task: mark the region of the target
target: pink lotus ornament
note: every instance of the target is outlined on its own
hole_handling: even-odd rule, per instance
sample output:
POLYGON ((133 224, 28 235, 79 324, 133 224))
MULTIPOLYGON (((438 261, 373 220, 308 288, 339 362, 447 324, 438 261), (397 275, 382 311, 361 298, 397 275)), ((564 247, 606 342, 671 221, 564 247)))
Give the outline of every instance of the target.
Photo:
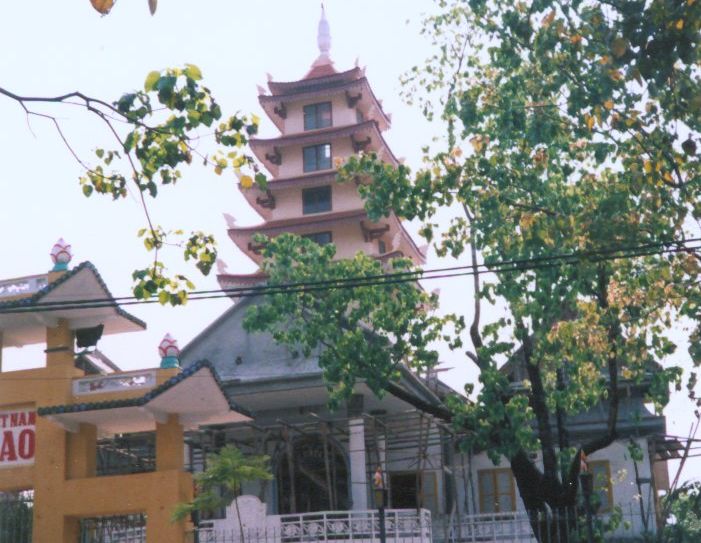
POLYGON ((67 270, 69 261, 70 262, 72 258, 71 244, 66 243, 61 237, 52 247, 50 254, 54 267, 52 271, 63 271, 67 270))
POLYGON ((168 333, 163 338, 158 347, 158 351, 161 358, 160 368, 179 368, 179 361, 178 359, 180 352, 177 341, 168 333))

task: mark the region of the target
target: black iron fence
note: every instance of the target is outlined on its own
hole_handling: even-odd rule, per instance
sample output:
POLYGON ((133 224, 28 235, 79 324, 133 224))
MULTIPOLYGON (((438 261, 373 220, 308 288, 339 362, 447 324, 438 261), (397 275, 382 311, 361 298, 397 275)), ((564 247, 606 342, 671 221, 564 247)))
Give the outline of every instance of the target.
POLYGON ((132 515, 93 517, 80 520, 80 543, 146 543, 146 516, 143 514, 134 514, 132 515))
POLYGON ((129 434, 99 441, 97 447, 97 476, 119 475, 150 472, 155 471, 156 462, 155 445, 155 436, 153 432, 139 434, 129 434))
POLYGON ((31 543, 32 539, 33 497, 30 492, 20 492, 22 493, 4 494, 0 494, 0 543, 31 543))

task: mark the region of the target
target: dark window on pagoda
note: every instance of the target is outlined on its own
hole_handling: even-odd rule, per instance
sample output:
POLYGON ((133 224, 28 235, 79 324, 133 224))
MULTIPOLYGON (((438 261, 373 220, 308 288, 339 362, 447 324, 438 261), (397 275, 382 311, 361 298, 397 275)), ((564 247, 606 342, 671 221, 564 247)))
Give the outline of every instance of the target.
POLYGON ((324 102, 322 103, 312 104, 303 107, 304 119, 304 130, 310 130, 328 127, 332 126, 331 102, 324 102))
POLYGON ((386 249, 386 245, 384 240, 378 240, 378 248, 379 254, 384 254, 387 252, 386 249))
POLYGON ((302 193, 303 207, 303 214, 311 214, 331 211, 332 207, 331 202, 331 185, 325 186, 303 189, 302 193))
POLYGON ((331 145, 327 143, 302 148, 303 150, 303 172, 310 172, 320 170, 330 169, 332 165, 331 154, 331 145))
POLYGON ((320 245, 328 244, 332 242, 332 233, 329 231, 325 231, 323 232, 318 232, 304 235, 303 237, 309 239, 314 242, 320 245))
POLYGON ((357 123, 361 123, 365 121, 364 115, 362 111, 358 110, 356 110, 356 119, 357 123))

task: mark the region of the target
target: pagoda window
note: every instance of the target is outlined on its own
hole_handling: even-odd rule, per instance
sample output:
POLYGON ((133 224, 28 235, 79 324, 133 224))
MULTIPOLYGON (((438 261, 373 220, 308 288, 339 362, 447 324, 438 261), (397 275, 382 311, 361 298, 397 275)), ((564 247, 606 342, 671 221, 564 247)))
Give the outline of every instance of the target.
POLYGON ((328 143, 304 147, 303 150, 303 172, 309 172, 321 170, 331 169, 332 165, 331 154, 331 145, 328 143))
POLYGON ((324 102, 320 103, 307 105, 303 107, 304 119, 304 130, 311 130, 329 127, 332 125, 332 115, 331 102, 324 102))
POLYGON ((378 239, 378 251, 381 255, 386 253, 386 246, 385 241, 380 239, 379 241, 378 239))
POLYGON ((308 239, 320 245, 328 244, 332 242, 332 233, 329 231, 322 232, 317 232, 308 234, 301 236, 308 239))
POLYGON ((365 118, 363 112, 358 109, 357 111, 356 109, 356 120, 359 124, 364 122, 365 120, 365 118))
POLYGON ((331 188, 330 185, 305 189, 302 190, 303 210, 303 214, 310 214, 326 212, 332 210, 331 199, 331 188))

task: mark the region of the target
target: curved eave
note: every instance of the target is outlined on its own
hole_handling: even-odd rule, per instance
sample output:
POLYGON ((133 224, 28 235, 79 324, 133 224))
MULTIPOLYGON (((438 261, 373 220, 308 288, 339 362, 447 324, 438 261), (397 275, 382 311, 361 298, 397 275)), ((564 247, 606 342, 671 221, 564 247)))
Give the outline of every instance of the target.
POLYGON ((358 124, 327 128, 266 139, 255 138, 250 140, 251 149, 258 159, 274 176, 278 176, 279 166, 270 160, 276 155, 280 155, 282 160, 286 159, 281 153, 286 147, 311 145, 328 142, 332 143, 343 138, 353 138, 357 142, 362 142, 369 138, 366 148, 361 150, 376 152, 381 159, 397 167, 399 162, 390 149, 382 134, 377 122, 372 119, 358 124))
POLYGON ((232 228, 228 230, 229 236, 239 249, 246 253, 253 261, 259 263, 263 260, 259 252, 260 248, 255 246, 251 239, 254 234, 258 233, 273 237, 285 232, 298 233, 304 234, 313 232, 319 228, 327 227, 339 224, 358 222, 366 218, 365 210, 351 210, 343 212, 333 212, 268 222, 253 226, 232 228))
POLYGON ((319 77, 309 77, 299 80, 288 82, 284 82, 268 81, 268 87, 272 95, 276 96, 280 96, 303 93, 320 88, 328 89, 358 79, 364 75, 362 69, 357 66, 349 70, 326 75, 319 77))
MULTIPOLYGON (((259 286, 265 283, 267 279, 267 275, 261 271, 249 274, 217 274, 217 280, 220 286, 224 290, 246 288, 259 286)), ((236 293, 233 292, 229 294, 234 298, 236 293)))
POLYGON ((390 116, 384 112, 382 106, 373 91, 366 77, 361 77, 360 79, 349 81, 331 88, 310 89, 303 92, 279 95, 258 95, 259 103, 273 123, 282 131, 284 127, 284 118, 282 113, 286 110, 288 104, 309 101, 322 98, 326 99, 340 95, 345 95, 349 98, 348 107, 356 107, 349 104, 360 93, 357 104, 361 104, 361 109, 368 119, 377 121, 382 131, 389 129, 391 122, 390 116))
POLYGON ((396 215, 392 213, 390 218, 397 226, 401 234, 402 239, 406 246, 407 254, 416 264, 425 264, 426 260, 426 250, 416 244, 412 237, 405 228, 401 220, 396 215))

